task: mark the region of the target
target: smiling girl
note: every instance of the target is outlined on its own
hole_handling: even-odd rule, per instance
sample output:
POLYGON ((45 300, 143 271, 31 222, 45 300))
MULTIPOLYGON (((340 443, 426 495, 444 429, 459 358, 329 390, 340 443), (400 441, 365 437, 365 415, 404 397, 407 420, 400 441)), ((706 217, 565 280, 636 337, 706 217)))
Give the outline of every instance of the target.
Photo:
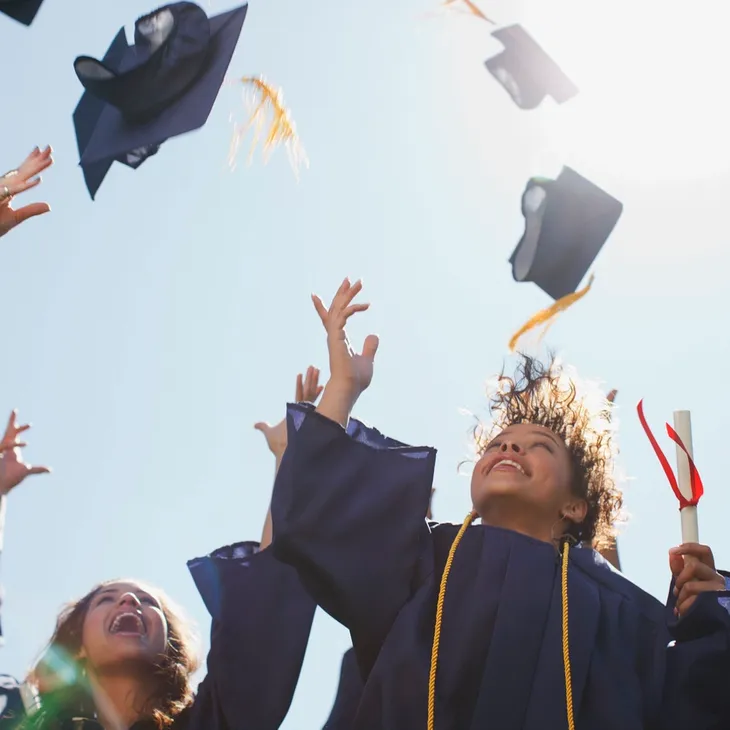
MULTIPOLYGON (((210 649, 207 658, 207 675, 196 689, 192 678, 199 666, 191 625, 161 590, 135 580, 113 580, 102 583, 60 612, 51 640, 22 688, 31 692, 31 711, 27 718, 14 680, 9 688, 15 694, 0 710, 0 728, 9 730, 20 725, 29 730, 202 730, 277 730, 287 714, 300 672, 315 608, 311 599, 291 600, 302 592, 297 573, 255 542, 243 542, 221 548, 207 556, 189 561, 188 567, 212 619, 210 649)), ((50 471, 45 467, 31 466, 23 462, 19 437, 29 427, 18 425, 13 411, 0 447, 0 529, 4 512, 5 495, 31 475, 50 471)), ((6 681, 0 683, 0 698, 9 695, 6 681)))
POLYGON ((610 535, 622 498, 611 476, 614 452, 608 405, 578 395, 575 384, 556 368, 525 358, 515 379, 503 377, 490 405, 495 429, 478 440, 480 454, 471 483, 472 510, 462 525, 424 523, 423 517, 431 492, 436 451, 425 447, 389 447, 364 437, 352 439, 346 430, 354 404, 372 380, 378 337, 369 335, 360 354, 349 345, 344 329, 347 318, 369 306, 352 302, 362 285, 344 280, 328 310, 317 297, 312 298, 327 333, 331 376, 316 409, 305 404, 290 405, 288 446, 276 482, 272 504, 275 555, 296 568, 317 603, 349 629, 365 685, 353 730, 481 730, 488 727, 503 730, 653 730, 710 728, 727 709, 722 683, 730 654, 730 617, 716 599, 727 594, 708 547, 684 545, 670 562, 680 599, 670 595, 669 610, 615 571, 593 550, 579 546, 610 535))

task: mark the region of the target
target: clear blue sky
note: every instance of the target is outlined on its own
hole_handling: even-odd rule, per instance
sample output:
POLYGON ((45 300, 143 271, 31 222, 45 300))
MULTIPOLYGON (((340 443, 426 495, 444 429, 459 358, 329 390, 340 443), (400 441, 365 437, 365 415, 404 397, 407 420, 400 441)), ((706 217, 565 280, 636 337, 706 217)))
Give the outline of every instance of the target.
MULTIPOLYGON (((115 165, 92 204, 79 171, 71 115, 82 91, 71 66, 76 54, 101 55, 118 28, 155 7, 144 0, 74 0, 74 15, 62 0, 47 0, 30 30, 0 16, 2 168, 15 166, 35 144, 53 144, 56 160, 40 191, 54 211, 0 240, 3 302, 0 413, 15 407, 34 424, 26 458, 55 468, 11 495, 2 573, 6 641, 0 669, 21 676, 50 633, 58 607, 100 579, 132 575, 162 586, 188 609, 206 635, 209 623, 184 562, 227 542, 258 537, 271 490, 273 460, 252 423, 280 418, 298 372, 311 363, 327 368, 325 342, 308 294, 330 295, 345 275, 364 278, 372 310, 350 328, 353 341, 374 330, 382 336, 376 378, 358 413, 398 439, 439 447, 434 516, 459 522, 469 508, 468 479, 456 475, 471 423, 458 409, 481 411, 483 381, 502 366, 509 336, 548 299, 534 285, 513 282, 507 260, 521 232, 520 197, 526 178, 566 160, 626 203, 624 216, 597 263, 594 290, 551 328, 548 341, 583 373, 618 389, 630 522, 620 546, 626 575, 663 600, 668 578, 666 550, 680 540, 676 502, 634 415, 640 397, 658 434, 674 408, 692 409, 696 458, 708 492, 700 509, 700 538, 714 547, 718 562, 728 567, 726 455, 728 264, 726 211, 730 161, 725 131, 730 113, 708 95, 723 85, 717 39, 726 25, 704 0, 692 7, 692 18, 711 21, 695 39, 665 2, 638 18, 629 1, 582 8, 577 0, 482 4, 501 23, 521 20, 575 77, 585 94, 570 104, 529 114, 517 111, 481 64, 499 49, 486 24, 467 17, 423 17, 438 4, 424 0, 304 3, 296 0, 253 0, 230 74, 264 74, 284 91, 312 163, 297 185, 282 150, 268 164, 226 170, 231 113, 241 106, 237 89, 224 88, 205 129, 169 142, 136 172, 115 165)), ((288 730, 318 730, 329 712, 347 634, 323 615, 317 621, 288 730)), ((232 4, 203 1, 208 10, 224 11, 232 4)))

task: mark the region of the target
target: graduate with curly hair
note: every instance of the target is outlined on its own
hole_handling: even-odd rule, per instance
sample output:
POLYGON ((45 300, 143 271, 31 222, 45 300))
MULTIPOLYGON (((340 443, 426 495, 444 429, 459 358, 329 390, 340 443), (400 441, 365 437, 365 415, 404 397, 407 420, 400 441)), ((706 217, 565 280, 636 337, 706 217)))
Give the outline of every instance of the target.
POLYGON ((563 369, 524 357, 516 378, 501 377, 490 402, 494 428, 478 432, 479 457, 471 481, 472 510, 462 525, 424 523, 423 518, 431 492, 436 451, 425 447, 386 447, 362 426, 357 439, 349 435, 350 412, 371 381, 378 338, 369 335, 359 355, 349 346, 344 329, 348 317, 369 307, 352 301, 362 287, 345 279, 328 310, 317 296, 312 298, 327 333, 331 376, 318 406, 290 405, 288 445, 276 482, 272 504, 275 556, 294 566, 317 603, 349 629, 365 686, 353 726, 354 730, 462 730, 492 728, 503 730, 630 730, 713 727, 727 709, 725 695, 713 686, 713 678, 726 677, 730 618, 717 599, 728 595, 708 548, 691 544, 674 551, 670 565, 676 581, 667 608, 616 572, 596 552, 580 545, 611 537, 622 496, 612 477, 614 443, 607 400, 583 394, 563 369))

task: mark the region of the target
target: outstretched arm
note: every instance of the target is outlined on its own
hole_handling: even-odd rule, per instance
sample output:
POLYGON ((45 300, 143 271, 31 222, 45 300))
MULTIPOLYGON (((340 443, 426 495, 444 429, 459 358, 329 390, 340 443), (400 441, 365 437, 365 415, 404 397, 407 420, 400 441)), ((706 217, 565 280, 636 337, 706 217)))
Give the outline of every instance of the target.
MULTIPOLYGON (((4 546, 4 533, 7 505, 7 497, 11 491, 20 485, 28 476, 46 473, 50 471, 46 466, 31 466, 23 461, 21 450, 27 444, 19 440, 19 436, 30 428, 30 424, 22 425, 17 424, 17 411, 13 410, 10 416, 0 446, 0 554, 4 546)), ((2 636, 2 631, 0 627, 0 639, 2 636)))
POLYGON ((305 404, 290 405, 288 413, 288 444, 275 485, 272 506, 274 537, 272 548, 277 558, 295 567, 308 591, 321 607, 350 630, 361 669, 366 676, 394 619, 412 593, 417 565, 430 543, 425 519, 432 487, 435 450, 424 447, 412 448, 389 438, 349 417, 353 406, 372 379, 377 338, 371 335, 358 355, 349 344, 343 327, 351 314, 366 310, 368 305, 351 303, 362 285, 344 280, 328 310, 317 296, 312 298, 327 333, 331 376, 317 409, 305 404))
MULTIPOLYGON (((287 444, 287 431, 286 416, 277 425, 271 426, 265 422, 258 422, 253 427, 263 433, 269 448, 275 458, 275 477, 278 472, 287 444)), ((297 375, 295 394, 295 402, 299 403, 303 402, 316 403, 323 389, 319 384, 319 377, 320 371, 310 365, 304 378, 301 373, 297 375)), ((269 505, 265 521, 260 544, 260 550, 264 550, 272 543, 272 528, 271 509, 269 505)))

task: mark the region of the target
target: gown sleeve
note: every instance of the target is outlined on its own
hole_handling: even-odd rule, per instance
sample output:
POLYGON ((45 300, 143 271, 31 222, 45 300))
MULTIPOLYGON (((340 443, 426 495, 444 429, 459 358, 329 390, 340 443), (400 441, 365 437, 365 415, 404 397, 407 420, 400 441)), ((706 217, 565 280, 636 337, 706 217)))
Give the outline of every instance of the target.
POLYGON ((675 601, 671 588, 667 605, 669 629, 674 642, 668 648, 666 684, 664 694, 662 730, 727 730, 727 716, 730 712, 730 694, 728 688, 730 681, 730 615, 721 602, 730 597, 730 591, 707 592, 698 595, 697 599, 685 616, 678 620, 673 615, 675 601))
POLYGON ((432 448, 403 446, 357 422, 346 430, 305 403, 287 407, 288 443, 275 483, 272 500, 273 548, 276 557, 296 568, 306 589, 324 610, 349 629, 363 676, 367 676, 378 652, 400 609, 410 597, 419 561, 429 534, 425 518, 429 505, 436 452, 432 448))
POLYGON ((351 730, 363 690, 363 685, 356 657, 353 649, 349 649, 343 656, 339 682, 335 701, 329 717, 322 730, 351 730))
POLYGON ((257 543, 245 542, 221 548, 207 556, 189 561, 188 567, 212 619, 211 645, 207 660, 208 674, 201 684, 193 707, 191 727, 197 730, 276 730, 282 723, 289 709, 300 673, 316 606, 303 588, 295 571, 275 559, 270 550, 259 551, 257 543))

